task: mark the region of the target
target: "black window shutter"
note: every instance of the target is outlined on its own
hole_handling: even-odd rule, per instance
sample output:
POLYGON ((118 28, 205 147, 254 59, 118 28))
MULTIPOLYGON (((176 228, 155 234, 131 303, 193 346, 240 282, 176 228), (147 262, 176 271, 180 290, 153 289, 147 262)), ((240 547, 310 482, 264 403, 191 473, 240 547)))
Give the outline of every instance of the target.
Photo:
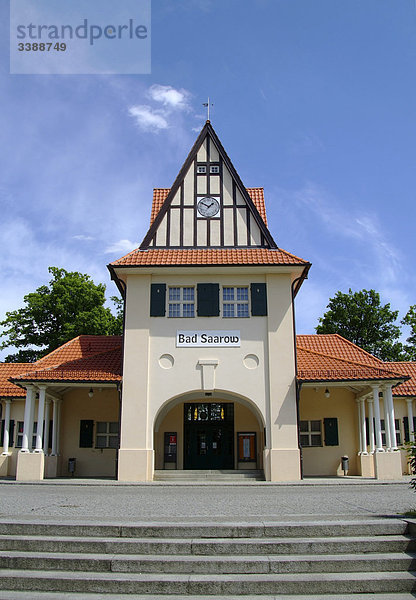
POLYGON ((48 444, 49 448, 52 448, 52 444, 53 430, 53 422, 51 419, 49 422, 49 437, 48 444))
POLYGON ((251 312, 252 316, 267 316, 267 292, 265 283, 251 283, 251 312))
POLYGON ((215 283, 199 283, 197 286, 197 312, 198 316, 219 316, 219 284, 215 283))
POLYGON ((338 425, 337 418, 324 418, 324 422, 325 446, 338 446, 339 444, 338 429, 338 425))
POLYGON ((409 428, 409 423, 408 418, 406 415, 404 418, 403 416, 404 435, 404 440, 405 442, 409 442, 410 441, 409 428))
POLYGON ((15 420, 10 419, 9 434, 9 445, 10 447, 14 445, 14 440, 15 424, 15 420))
POLYGON ((150 317, 158 317, 165 316, 166 312, 166 284, 151 284, 150 312, 150 317))
POLYGON ((93 428, 94 420, 80 420, 80 431, 79 448, 93 448, 93 428))
MULTIPOLYGON (((14 433, 15 421, 11 419, 10 418, 9 425, 9 447, 12 447, 14 443, 14 433)), ((3 446, 4 442, 4 420, 2 420, 1 423, 0 442, 0 446, 3 446)))

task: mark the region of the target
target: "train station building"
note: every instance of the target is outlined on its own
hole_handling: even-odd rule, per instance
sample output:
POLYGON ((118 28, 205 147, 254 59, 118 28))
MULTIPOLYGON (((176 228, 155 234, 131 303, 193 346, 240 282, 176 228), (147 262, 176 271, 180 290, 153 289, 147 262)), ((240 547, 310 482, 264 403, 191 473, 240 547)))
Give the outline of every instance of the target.
POLYGON ((169 471, 260 472, 267 481, 295 481, 308 476, 332 477, 350 475, 382 479, 398 479, 409 470, 404 441, 413 441, 416 363, 384 363, 338 335, 295 335, 294 299, 308 274, 311 263, 279 247, 268 228, 263 189, 245 187, 213 128, 207 121, 171 187, 154 190, 150 227, 140 247, 107 266, 125 302, 124 336, 79 336, 32 364, 0 364, 1 438, 0 475, 35 481, 48 477, 112 477, 121 481, 151 481, 169 471))

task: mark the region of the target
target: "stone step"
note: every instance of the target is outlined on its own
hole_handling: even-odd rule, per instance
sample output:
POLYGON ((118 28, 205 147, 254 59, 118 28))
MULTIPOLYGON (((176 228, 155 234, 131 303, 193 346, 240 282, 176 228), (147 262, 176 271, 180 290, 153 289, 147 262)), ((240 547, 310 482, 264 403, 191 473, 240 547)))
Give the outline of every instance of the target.
POLYGON ((411 593, 415 587, 416 572, 327 573, 289 574, 260 574, 214 575, 150 574, 50 571, 10 570, 0 571, 0 590, 25 590, 92 593, 111 594, 146 594, 154 598, 154 594, 200 595, 221 595, 302 594, 317 595, 350 593, 411 593))
POLYGON ((278 556, 212 556, 181 556, 161 555, 157 556, 141 555, 116 555, 69 553, 50 553, 10 551, 0 550, 0 569, 56 570, 67 571, 138 573, 227 574, 250 573, 254 574, 267 573, 336 573, 382 571, 416 571, 416 554, 391 553, 345 554, 313 556, 292 555, 278 556))
POLYGON ((261 470, 175 470, 155 470, 154 475, 154 480, 159 481, 206 481, 235 482, 248 480, 261 481, 265 481, 264 472, 261 470))
MULTIPOLYGON (((149 595, 135 594, 105 594, 104 599, 102 594, 90 593, 86 594, 82 593, 43 592, 29 591, 13 591, 9 590, 5 592, 0 591, 0 600, 149 600, 149 595)), ((322 594, 318 595, 283 595, 277 594, 270 595, 266 594, 258 595, 208 595, 204 594, 203 600, 323 600, 322 594)), ((414 600, 415 595, 411 593, 375 593, 370 595, 362 593, 355 594, 325 594, 324 600, 414 600)), ((184 595, 168 594, 153 594, 150 600, 184 600, 184 595)), ((185 600, 201 600, 201 595, 187 595, 185 600)))
POLYGON ((341 537, 303 538, 209 538, 205 539, 151 538, 60 537, 54 536, 4 536, 0 537, 0 549, 7 550, 34 552, 61 552, 97 554, 104 553, 108 554, 193 555, 205 556, 216 555, 271 555, 300 554, 312 555, 366 553, 416 552, 416 541, 401 535, 341 537))
POLYGON ((236 522, 176 522, 172 523, 146 522, 139 522, 131 525, 119 524, 80 524, 25 522, 0 522, 0 536, 21 535, 36 535, 89 537, 140 538, 164 537, 169 538, 243 538, 250 537, 263 538, 278 537, 297 538, 302 537, 306 538, 328 536, 349 536, 370 535, 374 536, 397 535, 404 535, 407 530, 407 523, 402 519, 374 519, 343 521, 332 521, 284 522, 255 521, 242 524, 236 522))

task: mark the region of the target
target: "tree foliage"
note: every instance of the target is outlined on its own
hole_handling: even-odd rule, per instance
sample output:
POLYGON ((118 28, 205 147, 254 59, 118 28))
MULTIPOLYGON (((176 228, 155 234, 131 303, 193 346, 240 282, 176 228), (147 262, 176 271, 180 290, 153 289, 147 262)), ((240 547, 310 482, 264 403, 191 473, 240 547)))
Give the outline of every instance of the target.
POLYGON ((116 305, 116 316, 105 306, 105 285, 101 284, 96 285, 88 275, 77 272, 68 272, 63 268, 50 267, 48 272, 53 275, 48 285, 43 285, 35 291, 24 296, 24 306, 17 310, 7 312, 5 320, 0 323, 4 330, 0 335, 5 339, 0 348, 14 347, 19 351, 6 357, 5 362, 33 362, 76 336, 84 334, 97 335, 114 335, 122 333, 122 309, 121 300, 115 296, 111 298, 116 305))
POLYGON ((354 293, 350 288, 347 294, 339 291, 335 294, 334 298, 330 299, 327 312, 319 320, 319 324, 316 328, 317 334, 324 334, 337 333, 356 344, 368 352, 385 361, 398 361, 403 359, 403 346, 398 340, 401 334, 400 327, 395 324, 398 316, 398 311, 392 311, 389 303, 382 306, 379 294, 373 290, 362 290, 354 293))
POLYGON ((406 360, 416 361, 416 305, 412 305, 405 316, 402 321, 403 324, 410 326, 411 331, 410 335, 406 340, 407 344, 404 345, 406 356, 406 360))

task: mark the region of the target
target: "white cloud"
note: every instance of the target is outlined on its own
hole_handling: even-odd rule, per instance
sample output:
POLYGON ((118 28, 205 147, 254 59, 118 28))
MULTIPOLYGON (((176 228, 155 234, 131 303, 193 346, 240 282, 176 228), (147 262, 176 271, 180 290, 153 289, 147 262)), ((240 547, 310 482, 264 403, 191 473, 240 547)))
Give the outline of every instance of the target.
POLYGON ((151 99, 162 104, 167 107, 180 110, 188 110, 190 109, 189 105, 190 93, 184 89, 177 90, 171 86, 155 84, 148 89, 148 94, 151 99))
POLYGON ((77 235, 73 235, 72 238, 73 239, 81 241, 92 241, 97 239, 91 236, 80 234, 77 235))
POLYGON ((106 248, 104 252, 108 254, 111 253, 122 253, 123 255, 137 248, 139 244, 138 242, 133 242, 127 239, 122 239, 116 242, 115 242, 106 248))
POLYGON ((137 105, 129 108, 128 111, 130 115, 134 118, 138 127, 146 131, 158 132, 169 127, 168 123, 162 111, 157 111, 146 105, 137 105))

